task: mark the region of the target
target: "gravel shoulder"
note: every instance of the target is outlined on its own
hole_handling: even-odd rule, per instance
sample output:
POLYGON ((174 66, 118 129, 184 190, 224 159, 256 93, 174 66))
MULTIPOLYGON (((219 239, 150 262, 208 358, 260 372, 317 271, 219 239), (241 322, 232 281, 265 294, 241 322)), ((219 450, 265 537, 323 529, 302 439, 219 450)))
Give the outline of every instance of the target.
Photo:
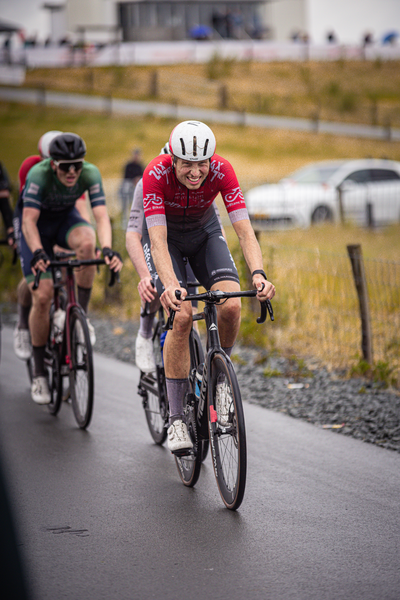
MULTIPOLYGON (((343 373, 332 372, 311 364, 298 365, 283 357, 263 355, 259 349, 241 346, 237 343, 232 356, 244 400, 272 410, 282 412, 294 418, 302 419, 322 428, 328 429, 337 434, 351 436, 362 441, 375 444, 385 449, 400 452, 400 393, 394 390, 386 389, 380 384, 373 383, 363 378, 346 378, 343 373)), ((91 314, 90 319, 95 328, 97 340, 94 350, 122 361, 135 364, 135 340, 139 323, 105 318, 91 314)), ((17 317, 15 313, 3 313, 2 318, 3 324, 12 325, 16 322, 17 317)))
MULTIPOLYGON (((280 357, 262 355, 258 349, 246 347, 237 344, 232 355, 240 386, 243 399, 275 411, 279 411, 342 435, 348 435, 365 442, 372 443, 389 450, 400 452, 400 395, 398 391, 384 389, 382 385, 373 383, 363 378, 345 378, 343 373, 333 372, 311 365, 300 368, 290 360, 280 357)), ((135 363, 135 338, 138 327, 136 322, 112 321, 92 316, 91 321, 95 327, 97 339, 95 350, 126 362, 135 363)))

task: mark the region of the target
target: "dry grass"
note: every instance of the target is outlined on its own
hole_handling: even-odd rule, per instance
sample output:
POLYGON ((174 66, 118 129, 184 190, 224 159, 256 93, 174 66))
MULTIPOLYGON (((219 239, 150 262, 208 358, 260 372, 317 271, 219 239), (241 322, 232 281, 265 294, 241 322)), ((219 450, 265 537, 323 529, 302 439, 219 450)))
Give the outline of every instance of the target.
POLYGON ((27 74, 26 86, 43 85, 52 89, 100 94, 133 99, 153 99, 197 107, 220 108, 222 101, 221 89, 225 86, 226 100, 225 108, 276 115, 283 115, 307 118, 318 117, 325 120, 400 126, 400 61, 374 61, 292 62, 269 62, 265 63, 225 61, 216 58, 205 65, 176 65, 153 67, 123 66, 97 68, 77 67, 54 71, 47 69, 32 70, 27 74))

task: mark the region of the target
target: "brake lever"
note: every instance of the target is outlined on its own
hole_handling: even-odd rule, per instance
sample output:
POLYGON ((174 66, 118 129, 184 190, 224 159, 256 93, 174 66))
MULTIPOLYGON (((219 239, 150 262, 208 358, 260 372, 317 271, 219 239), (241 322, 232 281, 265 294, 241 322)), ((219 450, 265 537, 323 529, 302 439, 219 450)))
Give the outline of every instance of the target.
POLYGON ((114 286, 115 282, 120 283, 120 277, 119 272, 113 271, 115 270, 110 269, 111 273, 110 278, 108 285, 110 287, 114 286))
POLYGON ((37 270, 35 277, 33 286, 33 290, 37 290, 37 289, 39 285, 40 280, 42 272, 43 271, 37 270))
MULTIPOLYGON (((167 330, 172 330, 176 311, 172 309, 170 309, 170 313, 167 319, 164 329, 167 330)), ((181 298, 181 294, 180 290, 175 290, 175 295, 178 300, 181 298)))

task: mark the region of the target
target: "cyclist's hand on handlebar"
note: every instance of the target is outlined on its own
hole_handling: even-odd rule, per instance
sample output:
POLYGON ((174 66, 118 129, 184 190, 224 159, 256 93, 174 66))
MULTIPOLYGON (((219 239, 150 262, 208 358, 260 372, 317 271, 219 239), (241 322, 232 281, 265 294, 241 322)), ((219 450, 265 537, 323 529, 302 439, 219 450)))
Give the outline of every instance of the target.
POLYGON ((121 256, 117 251, 113 251, 110 247, 104 247, 102 250, 104 259, 106 263, 112 271, 118 272, 121 270, 123 265, 121 256))
POLYGON ((254 274, 253 277, 253 284, 257 291, 257 297, 260 302, 264 301, 268 299, 271 300, 275 295, 275 287, 272 283, 268 281, 260 274, 254 274))
POLYGON ((33 254, 30 264, 33 273, 36 275, 37 271, 46 272, 47 267, 51 261, 43 248, 38 248, 33 254))
POLYGON ((178 283, 177 285, 171 285, 165 289, 163 293, 160 298, 162 305, 169 315, 171 309, 180 312, 182 303, 187 294, 187 290, 185 288, 181 288, 178 283), (180 299, 177 298, 175 292, 180 290, 180 299))
POLYGON ((152 302, 155 298, 157 293, 154 287, 153 279, 149 276, 141 279, 138 285, 138 289, 140 297, 141 297, 142 301, 147 302, 152 302))

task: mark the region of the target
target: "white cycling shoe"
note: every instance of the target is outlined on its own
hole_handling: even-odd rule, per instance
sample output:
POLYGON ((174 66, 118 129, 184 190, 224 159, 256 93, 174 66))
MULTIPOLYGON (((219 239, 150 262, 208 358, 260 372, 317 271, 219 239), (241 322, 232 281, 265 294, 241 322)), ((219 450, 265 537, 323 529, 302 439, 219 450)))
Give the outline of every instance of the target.
POLYGON ((178 419, 172 423, 168 429, 168 442, 167 440, 168 449, 172 452, 176 452, 185 450, 189 450, 193 448, 193 444, 190 438, 186 424, 182 420, 178 419))
POLYGON ((49 404, 51 401, 51 397, 48 385, 47 378, 44 376, 38 376, 32 378, 31 392, 31 396, 33 401, 38 404, 43 405, 49 404))
POLYGON ((155 361, 153 351, 153 343, 151 338, 149 339, 144 338, 140 333, 137 334, 135 345, 135 361, 137 366, 143 373, 147 373, 154 372, 156 369, 155 361))
POLYGON ((95 345, 96 341, 96 336, 94 327, 88 318, 87 319, 87 325, 88 327, 91 344, 93 346, 95 345))
POLYGON ((32 353, 32 348, 30 336, 30 333, 28 329, 20 329, 16 326, 13 333, 14 341, 13 339, 14 351, 17 357, 21 360, 27 360, 31 357, 32 353))

